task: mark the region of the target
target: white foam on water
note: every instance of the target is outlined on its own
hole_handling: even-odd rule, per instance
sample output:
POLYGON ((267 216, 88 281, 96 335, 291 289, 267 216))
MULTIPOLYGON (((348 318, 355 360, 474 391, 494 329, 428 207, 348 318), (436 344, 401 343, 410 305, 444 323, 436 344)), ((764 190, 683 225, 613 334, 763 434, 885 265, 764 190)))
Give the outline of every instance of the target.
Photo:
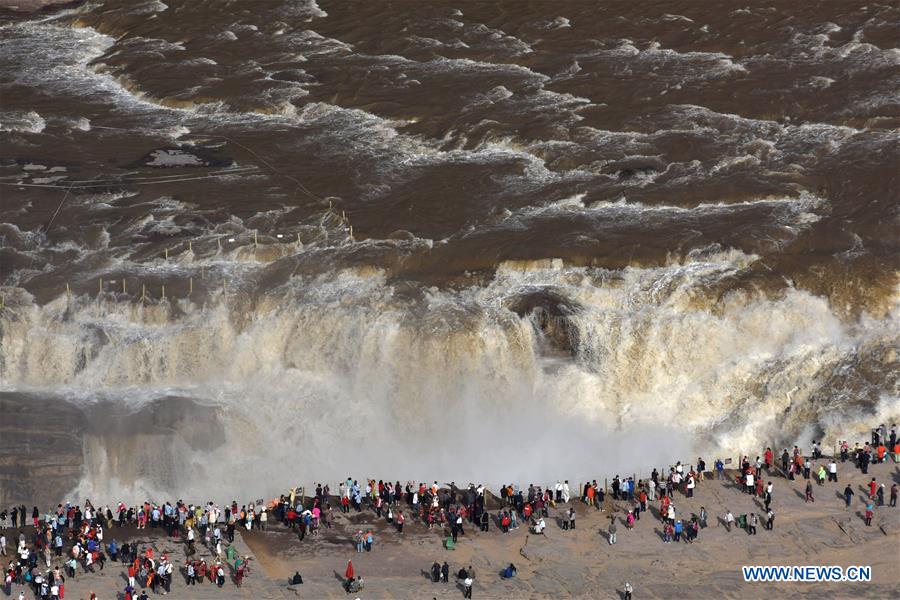
POLYGON ((682 15, 672 14, 667 13, 662 16, 662 21, 678 21, 691 22, 689 23, 695 22, 689 18, 682 15))
POLYGON ((687 81, 691 81, 728 76, 737 73, 747 73, 747 68, 742 64, 736 63, 732 56, 723 53, 705 52, 679 52, 673 49, 662 49, 659 42, 652 42, 643 50, 637 48, 631 40, 623 39, 617 47, 605 49, 599 49, 583 55, 585 57, 618 60, 620 68, 631 63, 652 70, 656 76, 679 80, 683 84, 687 81))
MULTIPOLYGON (((704 291, 749 269, 758 258, 735 251, 708 252, 653 269, 627 268, 620 272, 570 267, 501 268, 490 284, 456 291, 430 289, 422 302, 397 297, 382 273, 349 271, 295 279, 254 302, 251 312, 220 300, 202 307, 178 300, 175 313, 166 305, 107 304, 99 313, 95 299, 60 299, 45 306, 24 306, 13 320, 4 312, 0 385, 7 390, 55 390, 82 402, 102 397, 127 398, 136 405, 167 392, 188 395, 219 407, 227 424, 225 445, 213 454, 187 457, 209 468, 184 483, 185 493, 222 488, 274 492, 298 477, 333 478, 346 472, 391 472, 391 477, 511 478, 525 480, 560 476, 560 463, 546 454, 543 445, 567 438, 580 449, 562 468, 573 479, 612 469, 661 464, 674 454, 752 448, 800 434, 809 423, 821 423, 831 437, 869 417, 842 405, 821 406, 808 400, 826 386, 836 365, 851 364, 863 349, 897 344, 897 309, 884 320, 865 319, 854 325, 842 324, 823 299, 793 288, 774 298, 746 292, 727 293, 710 304, 704 291), (577 308, 568 321, 574 329, 572 360, 549 362, 540 353, 542 333, 536 321, 509 311, 508 302, 524 294, 545 291, 558 295, 577 308), (638 449, 648 444, 616 446, 648 431, 666 431, 671 442, 651 456, 638 449), (284 471, 282 461, 301 456, 302 473, 284 471), (678 433, 666 430, 677 421, 678 433)), ((127 460, 92 462, 85 476, 86 486, 115 482, 125 491, 167 493, 164 464, 154 479, 135 482, 127 460)), ((894 383, 883 381, 882 397, 893 397, 894 383)), ((239 271, 233 272, 232 293, 239 294, 239 271)), ((886 415, 900 405, 887 399, 886 415)), ((102 450, 116 458, 116 448, 102 450)))
POLYGON ((775 210, 774 216, 779 224, 793 226, 798 231, 807 227, 821 218, 820 214, 827 205, 827 201, 804 190, 798 197, 770 197, 736 202, 702 203, 682 205, 651 205, 630 201, 623 197, 616 201, 600 201, 585 205, 583 201, 586 194, 579 194, 541 206, 524 208, 510 214, 507 219, 513 221, 565 214, 574 214, 582 216, 611 218, 640 221, 651 219, 658 222, 671 222, 681 216, 689 215, 712 219, 732 212, 754 207, 769 207, 775 210))
POLYGON ((39 133, 43 132, 46 126, 46 122, 42 116, 34 111, 22 112, 24 111, 11 111, 9 112, 0 112, 0 131, 20 132, 31 133, 39 133))
POLYGON ((279 14, 283 16, 295 18, 299 17, 307 20, 311 20, 317 18, 324 18, 328 16, 327 12, 320 8, 315 0, 289 0, 283 3, 279 10, 279 14))
POLYGON ((569 19, 565 17, 560 16, 551 20, 544 25, 544 28, 548 30, 562 29, 565 28, 571 28, 571 23, 569 19))

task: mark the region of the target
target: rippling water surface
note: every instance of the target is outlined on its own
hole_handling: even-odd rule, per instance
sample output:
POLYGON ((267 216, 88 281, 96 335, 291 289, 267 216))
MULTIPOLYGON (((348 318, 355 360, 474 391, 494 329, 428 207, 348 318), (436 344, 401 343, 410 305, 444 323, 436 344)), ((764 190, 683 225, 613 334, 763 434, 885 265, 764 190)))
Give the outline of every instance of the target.
POLYGON ((93 493, 164 493, 177 489, 276 489, 297 480, 362 476, 487 479, 577 477, 711 453, 861 435, 874 423, 898 418, 898 201, 900 197, 900 10, 894 3, 674 2, 389 2, 285 0, 132 1, 108 0, 37 13, 0 13, 0 294, 0 384, 2 391, 140 414, 190 414, 135 450, 122 445, 141 425, 85 429, 81 490, 93 493), (198 437, 198 422, 219 424, 198 437))

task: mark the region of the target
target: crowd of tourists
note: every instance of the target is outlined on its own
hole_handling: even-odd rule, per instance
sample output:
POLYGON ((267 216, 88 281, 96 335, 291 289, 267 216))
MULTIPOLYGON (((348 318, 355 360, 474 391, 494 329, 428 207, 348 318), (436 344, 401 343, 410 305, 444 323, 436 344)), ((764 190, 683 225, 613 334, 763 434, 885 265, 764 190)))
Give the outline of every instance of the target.
POLYGON ((243 576, 249 573, 246 558, 235 556, 232 546, 223 551, 223 539, 233 541, 235 527, 240 526, 250 527, 254 519, 245 507, 238 509, 236 502, 222 509, 212 502, 204 506, 187 504, 181 501, 159 505, 148 502, 130 508, 121 503, 114 508, 94 506, 89 499, 82 505, 62 504, 43 514, 34 506, 29 521, 25 505, 0 512, 0 555, 7 558, 12 547, 3 530, 9 527, 18 531, 11 557, 5 567, 3 584, 7 595, 11 595, 13 584, 29 587, 40 600, 56 600, 64 598, 66 580, 103 570, 108 563, 119 563, 127 574, 127 583, 122 592, 124 600, 136 600, 146 596, 146 590, 165 595, 171 591, 173 574, 178 570, 190 586, 207 580, 221 588, 226 584, 225 554, 229 554, 228 569, 235 584, 240 586, 243 576), (185 563, 178 568, 163 554, 158 556, 153 546, 117 541, 115 531, 129 527, 139 530, 149 528, 158 529, 169 537, 185 544, 185 563), (204 544, 211 555, 210 561, 196 557, 198 539, 204 544))
MULTIPOLYGON (((63 599, 66 581, 102 570, 111 563, 118 563, 127 573, 127 583, 121 595, 126 600, 146 598, 146 590, 166 595, 171 590, 175 573, 181 575, 186 585, 213 585, 223 588, 230 581, 238 587, 249 572, 248 558, 237 555, 233 545, 236 529, 265 531, 272 520, 294 531, 301 541, 333 526, 336 513, 372 513, 402 535, 407 521, 419 523, 427 530, 437 530, 446 548, 453 548, 471 527, 487 534, 493 526, 505 535, 524 525, 534 534, 544 534, 551 512, 560 530, 575 530, 576 516, 573 498, 596 510, 606 508, 611 515, 605 538, 610 545, 616 544, 619 525, 632 531, 650 511, 652 518, 662 523, 662 543, 696 542, 711 518, 704 506, 693 512, 679 510, 678 495, 691 499, 709 475, 725 480, 725 461, 717 459, 709 472, 705 461, 699 457, 694 465, 674 464, 665 474, 654 469, 648 478, 614 476, 607 489, 595 480, 573 488, 566 479, 547 486, 506 484, 492 497, 484 486, 392 481, 348 478, 337 484, 335 492, 328 484, 316 484, 312 489, 294 488, 270 502, 189 504, 182 501, 133 505, 97 506, 87 500, 82 505, 60 504, 45 513, 21 506, 0 510, 0 554, 3 558, 5 592, 11 596, 13 584, 27 587, 41 600, 63 599), (116 532, 128 527, 139 530, 151 528, 184 545, 185 562, 176 565, 148 543, 117 542, 116 532), (7 540, 6 531, 12 529, 14 539, 7 540), (205 548, 203 557, 198 551, 199 544, 205 548)), ((734 486, 760 499, 763 510, 735 516, 728 508, 720 519, 729 532, 736 527, 754 536, 761 521, 766 530, 774 530, 773 478, 806 479, 805 501, 815 502, 816 488, 839 482, 839 471, 849 461, 865 475, 870 465, 886 461, 891 453, 900 454, 895 426, 888 432, 884 426, 874 429, 871 442, 853 445, 841 441, 837 457, 825 457, 815 441, 807 456, 797 447, 783 449, 779 457, 768 447, 754 461, 745 455, 732 470, 734 486)), ((864 522, 870 526, 878 507, 897 505, 898 484, 887 486, 873 477, 866 488, 864 522)), ((374 551, 375 528, 357 529, 352 541, 357 553, 374 551)), ((434 564, 431 572, 436 581, 447 581, 447 565, 434 564)), ((854 492, 848 484, 842 492, 848 508, 854 492)), ((470 595, 474 570, 463 577, 470 595)), ((508 576, 515 577, 515 568, 510 564, 508 576)))

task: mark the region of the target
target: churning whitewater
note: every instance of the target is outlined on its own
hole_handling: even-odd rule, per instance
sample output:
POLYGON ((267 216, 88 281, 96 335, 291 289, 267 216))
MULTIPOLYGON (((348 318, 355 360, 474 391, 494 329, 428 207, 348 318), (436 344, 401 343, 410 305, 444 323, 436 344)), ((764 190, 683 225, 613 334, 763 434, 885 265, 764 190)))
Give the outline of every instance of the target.
MULTIPOLYGON (((893 5, 842 3, 787 10, 776 2, 737 10, 727 2, 651 7, 581 4, 436 3, 383 6, 379 3, 271 0, 208 3, 108 0, 29 14, 0 12, 0 142, 0 396, 6 409, 26 416, 26 430, 55 439, 72 475, 42 493, 141 498, 268 492, 360 472, 500 483, 494 479, 593 478, 615 465, 640 471, 681 459, 820 440, 826 446, 900 417, 897 209, 900 192, 900 11, 893 5), (74 410, 71 425, 53 417, 74 410)), ((0 467, 0 483, 28 478, 9 465, 0 467)), ((23 464, 36 449, 16 447, 23 464)))

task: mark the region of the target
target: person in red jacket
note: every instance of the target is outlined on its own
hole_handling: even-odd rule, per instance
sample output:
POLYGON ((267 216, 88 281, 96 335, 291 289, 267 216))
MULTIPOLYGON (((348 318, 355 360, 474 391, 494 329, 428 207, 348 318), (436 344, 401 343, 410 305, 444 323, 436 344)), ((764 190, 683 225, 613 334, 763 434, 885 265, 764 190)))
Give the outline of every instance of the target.
POLYGON ((773 452, 771 448, 767 447, 764 454, 764 459, 765 467, 767 471, 772 467, 774 458, 773 452))

